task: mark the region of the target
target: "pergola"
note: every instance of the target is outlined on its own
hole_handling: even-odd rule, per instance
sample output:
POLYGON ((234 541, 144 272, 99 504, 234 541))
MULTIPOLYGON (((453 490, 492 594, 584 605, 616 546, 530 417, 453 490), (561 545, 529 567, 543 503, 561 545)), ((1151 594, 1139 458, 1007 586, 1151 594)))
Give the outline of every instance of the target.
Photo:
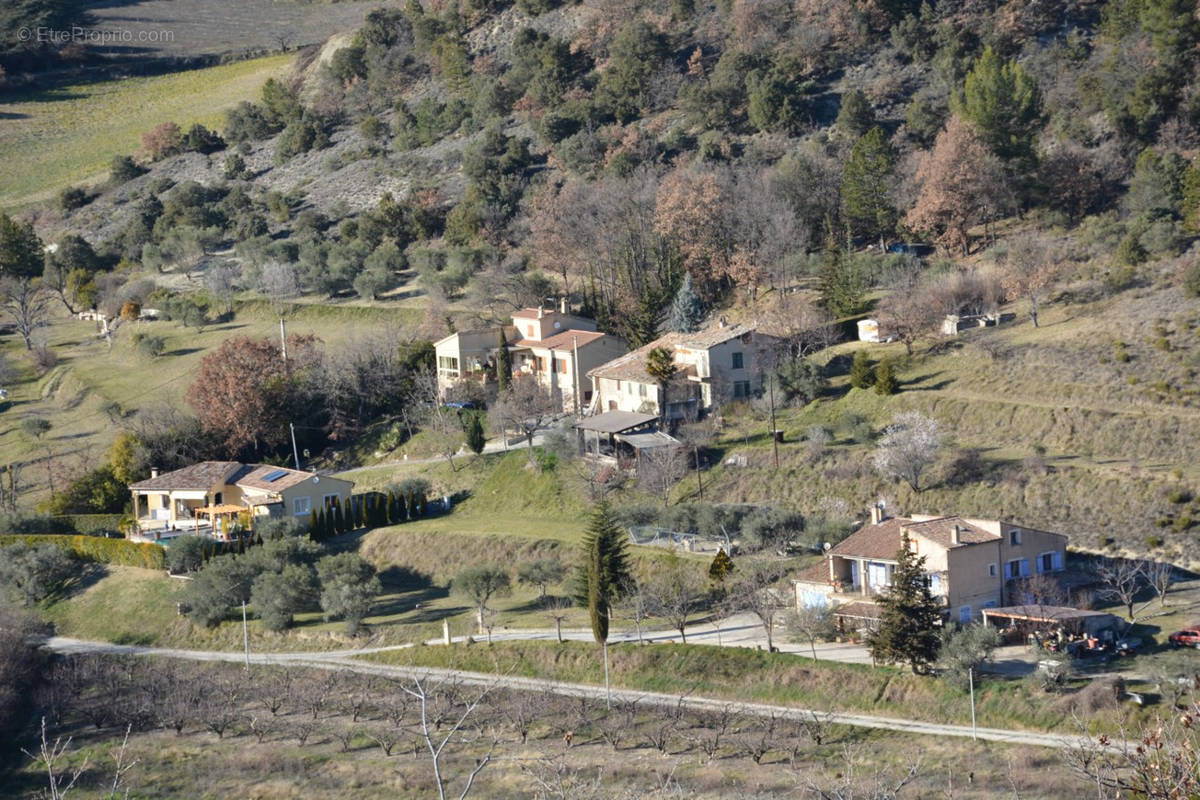
POLYGON ((228 539, 233 523, 240 514, 248 510, 246 507, 232 504, 220 504, 197 508, 193 512, 196 517, 207 516, 215 534, 220 538, 228 539), (218 521, 225 521, 224 525, 218 527, 218 521))
POLYGON ((583 419, 575 424, 575 428, 579 430, 584 452, 592 452, 599 455, 602 434, 607 436, 609 446, 615 446, 614 437, 618 434, 628 433, 640 429, 649 429, 658 419, 657 415, 634 412, 618 411, 613 410, 583 419), (588 433, 592 434, 593 447, 588 445, 588 433))

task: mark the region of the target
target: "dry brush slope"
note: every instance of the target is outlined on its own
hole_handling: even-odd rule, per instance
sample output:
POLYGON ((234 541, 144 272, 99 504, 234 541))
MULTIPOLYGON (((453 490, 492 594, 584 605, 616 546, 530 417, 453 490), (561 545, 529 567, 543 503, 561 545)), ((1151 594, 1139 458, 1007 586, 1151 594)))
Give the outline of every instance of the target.
MULTIPOLYGON (((1078 546, 1099 547, 1107 536, 1131 551, 1163 553, 1187 561, 1195 558, 1194 532, 1174 520, 1197 515, 1190 502, 1175 502, 1200 486, 1200 473, 1188 450, 1200 437, 1200 411, 1195 379, 1200 303, 1183 298, 1174 287, 1126 293, 1094 304, 1053 307, 1038 330, 1024 320, 1004 328, 975 332, 929 354, 922 351, 900 370, 902 392, 889 398, 846 387, 844 378, 834 378, 833 396, 783 418, 790 442, 800 441, 809 425, 820 424, 837 431, 835 445, 813 463, 802 446, 784 447, 783 468, 777 473, 764 442, 744 444, 731 435, 725 449, 747 455, 747 467, 722 466, 713 471, 713 493, 729 500, 790 501, 809 511, 825 497, 839 498, 856 510, 878 495, 890 498, 901 511, 1001 516, 1069 533, 1078 546), (905 486, 880 479, 871 466, 871 445, 851 442, 844 421, 848 414, 862 415, 879 431, 900 411, 917 410, 939 419, 953 442, 926 491, 915 493, 905 486), (953 452, 970 449, 980 452, 981 475, 967 480, 949 462, 953 452), (1155 536, 1165 540, 1161 548, 1151 546, 1155 536)), ((873 357, 903 357, 902 346, 867 346, 856 343, 838 347, 841 355, 865 346, 873 357)))

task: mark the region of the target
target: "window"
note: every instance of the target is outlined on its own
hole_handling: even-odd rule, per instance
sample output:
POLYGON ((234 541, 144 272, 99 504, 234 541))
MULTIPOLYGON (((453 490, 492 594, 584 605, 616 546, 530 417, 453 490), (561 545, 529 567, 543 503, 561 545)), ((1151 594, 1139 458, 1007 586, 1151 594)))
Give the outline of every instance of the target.
POLYGON ((559 367, 559 371, 562 375, 567 373, 567 360, 565 359, 558 360, 559 367))
POLYGON ((1051 552, 1043 553, 1038 556, 1037 561, 1038 573, 1044 573, 1062 570, 1062 554, 1056 550, 1051 552))
POLYGON ((310 513, 311 507, 310 497, 305 497, 297 497, 293 499, 293 515, 298 516, 310 513))
POLYGON ((441 369, 457 371, 458 369, 458 358, 447 356, 438 356, 438 364, 441 369))
POLYGON ((1006 578, 1011 579, 1029 576, 1029 564, 1028 559, 1015 559, 1006 563, 1006 578))
POLYGON ((972 610, 971 606, 962 606, 959 610, 959 619, 960 623, 967 624, 971 622, 972 616, 972 610))
POLYGON ((750 385, 749 381, 735 381, 733 384, 733 394, 734 398, 745 398, 750 396, 750 385))
POLYGON ((323 504, 327 506, 331 505, 334 500, 339 500, 339 494, 334 493, 324 495, 323 500, 323 504))
POLYGON ((732 369, 742 369, 744 365, 743 362, 743 352, 734 352, 732 355, 732 369))
POLYGON ((926 582, 931 594, 938 595, 942 594, 942 577, 940 573, 931 573, 926 576, 926 582))
POLYGON ((996 577, 998 573, 997 570, 997 563, 988 563, 988 577, 996 577))
POLYGON ((536 338, 535 333, 535 327, 532 325, 527 325, 527 338, 534 339, 536 338))
POLYGON ((1021 543, 1021 531, 1018 529, 1013 529, 1009 531, 1010 545, 1015 546, 1019 546, 1021 543))
POLYGON ((647 388, 645 384, 639 384, 639 397, 647 397, 647 388))

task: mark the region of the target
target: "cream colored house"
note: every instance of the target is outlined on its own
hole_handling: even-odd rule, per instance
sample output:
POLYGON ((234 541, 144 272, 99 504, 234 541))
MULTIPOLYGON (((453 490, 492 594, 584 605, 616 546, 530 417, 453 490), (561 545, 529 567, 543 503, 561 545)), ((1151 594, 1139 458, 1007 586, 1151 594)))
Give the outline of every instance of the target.
POLYGON ((133 512, 139 533, 155 533, 157 539, 184 530, 205 534, 221 527, 221 520, 237 514, 308 517, 311 511, 319 509, 335 498, 344 506, 353 491, 353 482, 277 466, 224 461, 206 461, 163 474, 153 471, 150 478, 130 485, 133 503, 133 512))
POLYGON ((731 325, 722 321, 709 329, 694 333, 670 333, 636 350, 590 371, 597 403, 595 409, 598 413, 618 411, 661 414, 658 382, 646 372, 646 360, 651 350, 661 347, 672 352, 677 371, 667 390, 667 418, 680 419, 724 402, 750 397, 762 390, 764 373, 769 366, 776 339, 760 333, 751 325, 731 325))
POLYGON ((982 610, 1025 601, 1018 580, 1063 571, 1067 536, 1033 529, 1003 521, 947 516, 886 517, 882 506, 872 507, 872 522, 828 550, 825 560, 805 571, 794 581, 797 606, 831 603, 840 617, 869 621, 874 615, 874 598, 891 584, 891 578, 905 534, 914 553, 923 558, 932 594, 944 604, 947 618, 963 622, 979 619, 982 610))
MULTIPOLYGON (((537 308, 520 309, 512 314, 510 327, 505 330, 515 379, 529 378, 536 380, 561 401, 564 409, 578 414, 592 402, 592 385, 586 377, 589 371, 625 353, 628 347, 619 338, 598 332, 594 321, 567 313, 564 305, 560 310, 537 308)), ((444 397, 448 389, 461 380, 477 380, 484 384, 493 381, 500 331, 499 327, 452 334, 434 344, 437 357, 439 390, 444 397)))

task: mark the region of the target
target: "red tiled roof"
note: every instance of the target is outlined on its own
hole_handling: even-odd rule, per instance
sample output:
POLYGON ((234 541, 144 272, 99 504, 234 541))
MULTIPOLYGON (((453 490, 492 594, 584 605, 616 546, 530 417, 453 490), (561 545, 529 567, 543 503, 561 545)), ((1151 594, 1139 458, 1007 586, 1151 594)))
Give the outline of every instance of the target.
POLYGON ((513 312, 511 316, 518 318, 529 319, 537 319, 546 314, 545 309, 531 308, 526 308, 513 312))
POLYGON ((207 490, 217 485, 225 483, 227 478, 242 466, 239 462, 223 461, 204 461, 131 484, 130 489, 151 490, 207 490))
POLYGON ((900 518, 890 518, 878 524, 867 525, 837 544, 830 550, 830 554, 888 560, 894 560, 901 544, 901 524, 908 521, 900 518))
POLYGON ((880 523, 866 526, 833 547, 830 552, 837 555, 887 560, 894 560, 901 544, 903 531, 908 531, 910 536, 926 539, 946 549, 995 541, 1000 537, 955 515, 918 522, 904 518, 889 518, 880 523), (954 526, 959 527, 959 544, 952 544, 954 526))
POLYGON ((599 332, 570 329, 541 340, 523 339, 511 343, 511 347, 522 347, 559 350, 569 350, 576 346, 581 348, 598 340, 604 338, 606 334, 599 332))
POLYGON ((314 474, 287 468, 270 465, 246 465, 229 481, 239 486, 266 491, 277 492, 294 486, 312 478, 314 474), (277 472, 284 473, 272 481, 267 480, 267 476, 277 472))
POLYGON ((663 347, 673 352, 688 334, 671 332, 641 347, 589 371, 588 376, 640 382, 650 384, 658 383, 645 370, 646 359, 650 351, 659 347, 663 347))
POLYGON ((794 580, 811 583, 829 584, 830 574, 828 560, 823 558, 819 561, 801 570, 795 574, 794 580))

